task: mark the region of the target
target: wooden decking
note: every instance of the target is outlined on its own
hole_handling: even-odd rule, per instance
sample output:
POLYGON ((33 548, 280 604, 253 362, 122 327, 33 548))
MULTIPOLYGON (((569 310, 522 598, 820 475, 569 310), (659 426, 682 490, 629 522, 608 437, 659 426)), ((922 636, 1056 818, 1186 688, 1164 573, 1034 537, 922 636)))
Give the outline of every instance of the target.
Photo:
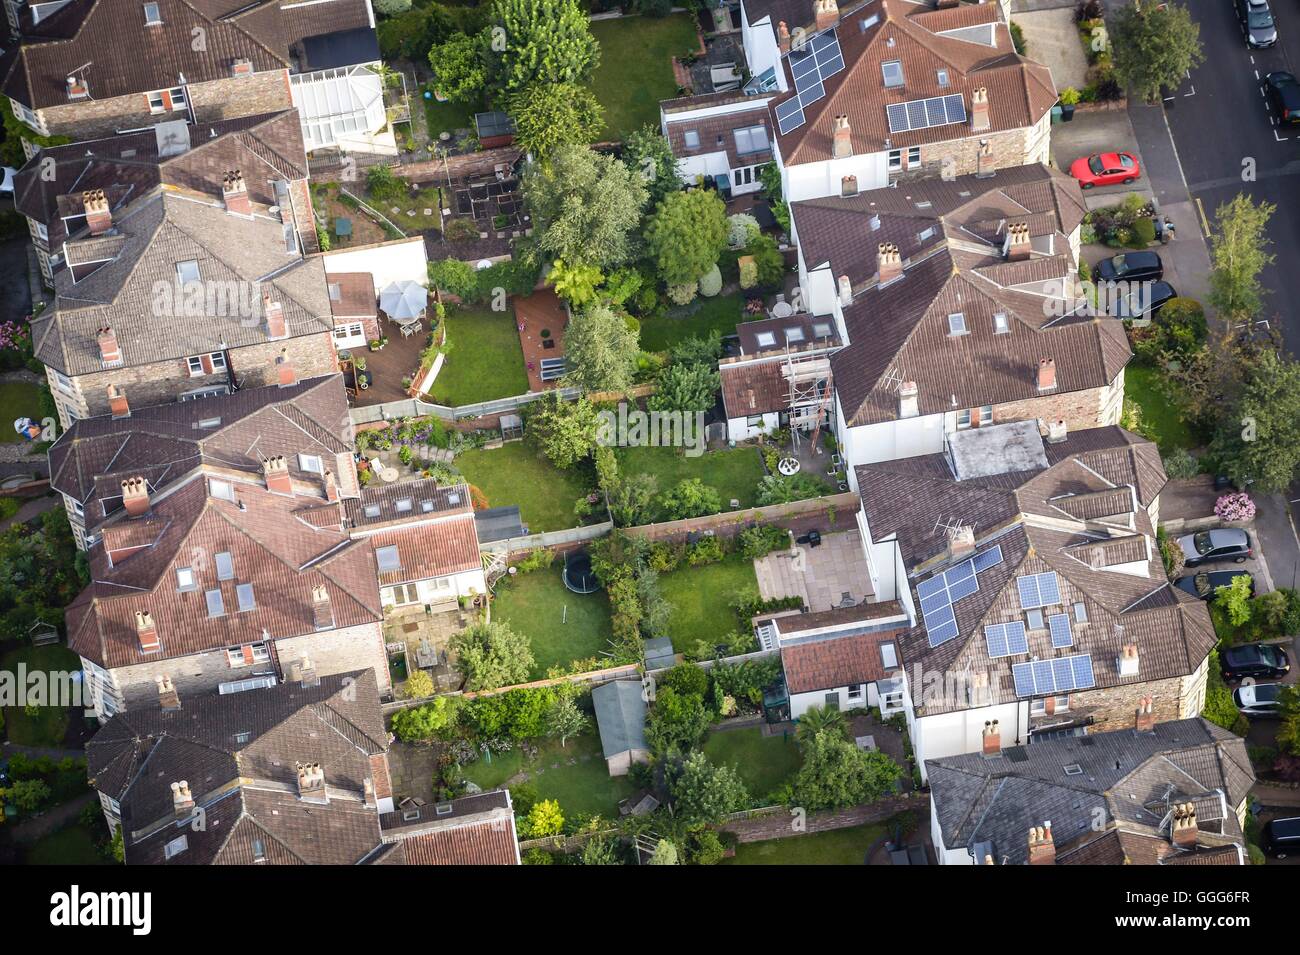
POLYGON ((541 375, 543 359, 558 359, 564 356, 564 334, 568 319, 565 308, 553 291, 547 289, 533 294, 525 298, 516 298, 513 303, 529 382, 529 391, 539 391, 557 386, 555 381, 543 381, 541 375), (550 332, 554 347, 544 347, 542 334, 544 330, 550 332))

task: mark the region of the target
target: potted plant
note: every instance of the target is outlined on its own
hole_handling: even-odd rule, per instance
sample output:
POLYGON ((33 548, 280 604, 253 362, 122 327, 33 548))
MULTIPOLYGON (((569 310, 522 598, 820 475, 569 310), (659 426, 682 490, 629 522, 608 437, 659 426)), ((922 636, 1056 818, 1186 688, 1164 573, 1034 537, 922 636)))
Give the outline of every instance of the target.
POLYGON ((377 352, 383 349, 387 345, 388 341, 387 336, 382 336, 369 342, 369 350, 372 352, 377 352))
POLYGON ((1080 93, 1074 87, 1067 87, 1060 91, 1059 98, 1061 109, 1061 117, 1063 122, 1068 122, 1072 120, 1074 115, 1075 109, 1080 100, 1080 93))

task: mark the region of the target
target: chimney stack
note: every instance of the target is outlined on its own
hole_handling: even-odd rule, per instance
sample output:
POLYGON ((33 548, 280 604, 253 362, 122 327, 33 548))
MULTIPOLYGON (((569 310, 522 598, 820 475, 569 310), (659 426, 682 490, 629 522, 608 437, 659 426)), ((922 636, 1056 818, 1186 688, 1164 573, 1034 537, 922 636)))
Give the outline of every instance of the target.
POLYGON ((107 395, 109 402, 111 416, 116 419, 130 417, 130 410, 127 396, 114 384, 110 384, 107 389, 107 395))
POLYGON ((987 88, 981 87, 973 91, 971 99, 971 127, 973 131, 987 131, 991 126, 987 88))
POLYGON ((166 675, 156 675, 155 680, 158 688, 160 708, 169 711, 181 709, 179 696, 170 677, 166 675))
POLYGON ((948 547, 948 556, 953 559, 961 558, 970 555, 975 549, 974 525, 960 525, 949 528, 947 533, 948 547))
POLYGON ((884 285, 902 276, 903 268, 901 256, 897 246, 892 243, 881 243, 878 247, 878 285, 884 285))
POLYGON ((296 370, 286 353, 288 349, 284 349, 276 359, 275 365, 278 386, 282 388, 295 386, 298 382, 296 370))
POLYGON ((288 468, 288 463, 283 455, 275 455, 263 461, 263 472, 267 490, 273 493, 293 496, 292 482, 288 468))
POLYGON ((265 287, 262 294, 263 312, 266 319, 268 337, 272 339, 279 339, 288 336, 281 302, 274 297, 271 287, 265 287))
POLYGON ((1147 696, 1139 699, 1135 717, 1135 733, 1150 733, 1154 731, 1155 720, 1153 710, 1153 697, 1147 696))
POLYGON ((148 485, 145 479, 141 477, 134 477, 121 482, 123 505, 129 517, 139 517, 147 513, 150 507, 150 501, 148 485))
POLYGON ((1008 261, 1019 261, 1029 258, 1032 249, 1029 227, 1027 223, 1014 223, 1007 226, 1006 257, 1008 261))
POLYGON ((1118 671, 1120 676, 1129 677, 1139 675, 1139 654, 1137 645, 1133 643, 1126 643, 1122 646, 1118 664, 1118 671))
POLYGON ((237 169, 226 173, 223 179, 222 194, 227 212, 244 217, 252 217, 252 208, 246 184, 241 172, 237 169))
MULTIPOLYGON (((853 154, 852 143, 852 130, 847 115, 836 115, 833 121, 833 158, 838 159, 850 158, 853 154)), ((833 4, 833 0, 827 0, 833 4)))
POLYGON ((232 61, 231 68, 231 75, 234 77, 254 75, 254 68, 252 62, 246 58, 237 58, 232 61))
POLYGON ((374 808, 377 804, 374 781, 371 777, 367 777, 363 783, 363 788, 364 802, 367 807, 374 808))
POLYGON ((1060 443, 1066 441, 1068 434, 1068 428, 1066 423, 1062 418, 1048 423, 1048 443, 1060 443))
POLYGON ((161 646, 156 628, 149 611, 137 611, 136 618, 137 634, 141 651, 145 653, 157 651, 161 646))
POLYGON ((1040 360, 1037 375, 1037 386, 1039 391, 1046 391, 1053 390, 1057 387, 1056 370, 1054 360, 1050 358, 1044 358, 1040 360))
POLYGON ((778 22, 777 33, 778 44, 781 54, 789 53, 791 48, 791 35, 786 21, 783 20, 778 22))
POLYGON ((171 788, 173 795, 173 801, 174 811, 177 816, 188 816, 195 806, 195 802, 193 798, 187 780, 171 783, 171 788))
POLYGON ((328 803, 323 771, 319 763, 304 764, 300 763, 297 766, 299 797, 304 801, 322 803, 328 803))
POLYGON ((1197 845, 1199 830, 1195 806, 1192 802, 1187 802, 1174 807, 1171 829, 1171 839, 1174 845, 1183 848, 1191 848, 1197 845))
POLYGON ((899 393, 899 410, 898 415, 899 419, 919 416, 918 384, 914 381, 905 381, 900 384, 899 393))
POLYGON ((849 197, 856 196, 859 191, 858 178, 854 175, 847 175, 842 177, 841 182, 841 193, 842 197, 849 197))
POLYGON ((1030 828, 1028 842, 1028 864, 1033 865, 1055 865, 1056 851, 1052 834, 1050 821, 1045 821, 1042 826, 1030 828))
POLYGON ((825 31, 839 22, 839 12, 836 0, 815 0, 814 6, 815 18, 815 28, 817 32, 825 31))
POLYGON ((113 222, 112 213, 104 191, 100 188, 83 192, 82 198, 87 227, 92 235, 100 235, 112 228, 113 222))
POLYGON ((336 478, 332 470, 326 469, 323 476, 324 491, 325 497, 328 502, 337 502, 340 497, 336 478))
POLYGON ((305 688, 310 688, 318 686, 320 682, 313 663, 308 656, 304 656, 293 664, 291 668, 291 676, 293 681, 298 683, 305 688))
POLYGON ((838 282, 838 296, 841 305, 846 307, 852 304, 853 298, 852 284, 848 275, 844 274, 839 277, 838 282))
POLYGON ((986 757, 992 757, 1001 755, 1001 738, 998 720, 985 722, 982 734, 982 754, 986 757))
POLYGON ((323 630, 332 629, 334 624, 331 603, 327 588, 323 585, 317 585, 313 590, 312 596, 313 600, 312 606, 315 630, 323 630))
POLYGON ((102 364, 106 367, 122 364, 123 358, 115 333, 111 327, 106 326, 97 330, 97 340, 100 350, 102 364))
POLYGON ((75 76, 68 76, 66 79, 66 92, 68 100, 75 100, 84 99, 89 96, 88 87, 85 81, 75 76))

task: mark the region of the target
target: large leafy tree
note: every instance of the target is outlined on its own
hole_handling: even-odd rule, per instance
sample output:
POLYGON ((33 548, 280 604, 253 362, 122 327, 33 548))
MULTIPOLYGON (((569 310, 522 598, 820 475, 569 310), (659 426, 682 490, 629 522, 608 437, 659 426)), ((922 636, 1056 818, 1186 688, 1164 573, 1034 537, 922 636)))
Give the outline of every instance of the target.
POLYGON ((595 448, 599 426, 596 408, 583 396, 574 401, 566 401, 554 390, 528 409, 527 430, 530 438, 557 468, 566 469, 587 458, 595 448))
POLYGON ((574 385, 588 391, 619 391, 628 388, 632 383, 639 346, 637 332, 630 328, 625 317, 604 306, 596 306, 573 318, 565 332, 565 353, 568 369, 568 379, 574 385))
POLYGON ((451 647, 458 657, 457 666, 465 681, 465 688, 471 691, 492 689, 526 681, 533 666, 534 660, 529 639, 502 623, 480 623, 460 632, 452 638, 451 647))
POLYGON ((720 387, 720 375, 716 367, 703 364, 672 364, 659 379, 657 392, 648 400, 649 409, 656 411, 691 411, 704 412, 713 407, 717 391, 720 387))
POLYGON ((604 270, 628 262, 637 252, 635 234, 647 196, 646 186, 639 174, 612 157, 597 153, 582 145, 568 144, 557 147, 547 163, 531 167, 524 180, 524 189, 540 249, 569 265, 594 265, 604 270))
POLYGON ((649 250, 661 276, 668 285, 679 285, 695 282, 716 264, 727 243, 728 229, 725 205, 715 192, 702 190, 671 193, 665 198, 647 224, 645 235, 649 250))
POLYGON ((1222 468, 1240 487, 1251 481, 1253 489, 1269 493, 1285 490, 1290 484, 1300 463, 1300 364, 1269 349, 1260 349, 1254 361, 1248 366, 1238 399, 1221 422, 1211 443, 1211 452, 1222 468))
POLYGON ((687 750, 694 746, 703 736, 709 727, 711 717, 701 697, 695 694, 683 694, 669 686, 658 691, 646 729, 647 742, 655 753, 664 754, 674 749, 687 750))
POLYGON ((811 741, 802 745, 804 762, 793 783, 792 797, 794 804, 809 810, 840 808, 872 802, 892 793, 903 773, 902 768, 884 753, 861 751, 838 730, 827 729, 816 734, 811 741))
POLYGON ((1233 326, 1251 322, 1262 311, 1264 290, 1259 280, 1261 271, 1275 260, 1268 250, 1267 224, 1277 207, 1267 202, 1255 203, 1246 193, 1239 193, 1236 197, 1216 210, 1216 227, 1211 236, 1212 267, 1209 299, 1221 318, 1233 326))
POLYGON ((439 91, 449 99, 459 103, 472 103, 480 99, 488 78, 486 55, 487 33, 474 34, 454 33, 445 41, 432 47, 429 52, 428 59, 434 71, 439 91))
POLYGON ((489 50, 494 62, 497 85, 508 94, 517 93, 531 86, 560 84, 571 85, 582 84, 590 78, 599 60, 599 45, 590 32, 586 9, 578 0, 496 0, 493 9, 493 22, 489 37, 489 50))
POLYGON ((681 189, 683 184, 677 170, 677 165, 669 143, 653 125, 647 125, 625 136, 623 143, 622 161, 645 185, 651 204, 656 205, 668 195, 681 189))
POLYGON ((519 147, 541 160, 546 160, 561 146, 567 144, 586 144, 595 140, 603 128, 603 110, 589 89, 572 83, 537 83, 509 96, 506 102, 508 111, 514 120, 516 129, 515 140, 519 147))
POLYGON ((677 814, 690 823, 717 824, 726 814, 744 809, 750 800, 748 791, 734 768, 725 765, 719 766, 712 763, 702 751, 696 749, 683 762, 680 774, 671 787, 677 814))
POLYGON ((1186 8, 1172 3, 1147 4, 1141 10, 1134 6, 1122 6, 1110 15, 1110 35, 1115 70, 1120 80, 1131 90, 1151 102, 1159 99, 1162 87, 1175 88, 1181 84, 1189 70, 1199 65, 1204 59, 1199 38, 1199 25, 1190 16, 1186 8))

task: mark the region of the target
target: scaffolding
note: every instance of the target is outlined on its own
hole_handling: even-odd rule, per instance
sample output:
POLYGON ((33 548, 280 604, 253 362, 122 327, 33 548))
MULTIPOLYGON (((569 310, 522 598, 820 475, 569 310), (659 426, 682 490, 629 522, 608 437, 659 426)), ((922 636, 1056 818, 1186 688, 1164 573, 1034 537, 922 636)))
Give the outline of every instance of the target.
POLYGON ((831 378, 832 374, 829 356, 792 353, 787 347, 783 371, 788 391, 788 415, 793 445, 797 448, 801 432, 812 432, 812 446, 816 447, 820 430, 826 418, 833 392, 831 378))

